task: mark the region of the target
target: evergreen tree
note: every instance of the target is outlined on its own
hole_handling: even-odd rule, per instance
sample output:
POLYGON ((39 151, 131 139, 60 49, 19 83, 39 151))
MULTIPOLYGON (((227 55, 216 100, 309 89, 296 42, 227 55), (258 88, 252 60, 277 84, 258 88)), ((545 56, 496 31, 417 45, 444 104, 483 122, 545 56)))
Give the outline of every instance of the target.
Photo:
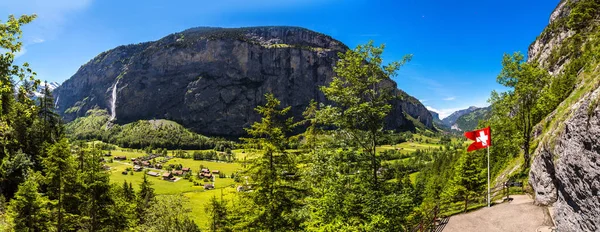
POLYGON ((136 211, 138 219, 141 223, 145 222, 145 215, 148 209, 152 204, 152 203, 155 199, 155 195, 154 190, 151 186, 152 186, 152 183, 148 181, 147 176, 148 175, 143 175, 143 180, 141 184, 140 185, 140 190, 138 194, 137 195, 137 200, 136 211))
POLYGON ((84 228, 90 231, 99 231, 105 227, 104 225, 111 223, 111 213, 115 213, 110 210, 115 204, 113 199, 110 194, 111 192, 111 188, 109 174, 103 170, 101 162, 99 161, 102 157, 102 154, 100 150, 93 148, 87 152, 85 171, 81 173, 84 190, 82 194, 84 198, 84 202, 81 207, 81 213, 85 216, 85 220, 83 222, 84 228))
POLYGON ((50 226, 50 213, 47 208, 50 203, 48 199, 40 194, 38 187, 39 176, 36 174, 32 174, 20 185, 14 199, 10 201, 8 212, 12 221, 14 231, 35 232, 47 231, 50 226))
POLYGON ((66 139, 63 139, 57 143, 50 146, 47 153, 48 155, 43 161, 45 175, 46 181, 47 195, 55 204, 55 209, 53 223, 58 231, 66 231, 78 228, 80 217, 80 209, 79 207, 82 202, 80 198, 80 193, 83 192, 76 166, 73 156, 71 154, 71 147, 66 139))
POLYGON ((209 226, 209 231, 231 231, 228 227, 228 217, 227 206, 225 202, 216 198, 214 195, 210 200, 205 209, 205 211, 208 215, 210 219, 209 226))
POLYGON ((243 138, 249 148, 256 146, 261 147, 264 152, 256 158, 250 160, 250 164, 245 173, 250 176, 253 192, 246 193, 252 203, 249 207, 253 207, 253 215, 248 215, 247 221, 248 226, 256 230, 279 231, 298 230, 300 221, 296 214, 304 191, 295 184, 299 178, 295 158, 286 151, 286 147, 289 141, 286 133, 290 132, 292 125, 292 118, 284 118, 290 109, 290 107, 278 109, 280 102, 271 94, 265 94, 267 102, 264 106, 259 106, 255 109, 263 118, 259 121, 254 123, 247 131, 253 138, 243 138))
POLYGON ((468 211, 468 202, 478 196, 482 196, 483 194, 486 180, 485 175, 486 175, 485 170, 481 167, 483 162, 482 155, 475 152, 469 152, 462 155, 457 164, 452 181, 452 187, 449 191, 451 197, 460 197, 464 202, 464 211, 468 211))

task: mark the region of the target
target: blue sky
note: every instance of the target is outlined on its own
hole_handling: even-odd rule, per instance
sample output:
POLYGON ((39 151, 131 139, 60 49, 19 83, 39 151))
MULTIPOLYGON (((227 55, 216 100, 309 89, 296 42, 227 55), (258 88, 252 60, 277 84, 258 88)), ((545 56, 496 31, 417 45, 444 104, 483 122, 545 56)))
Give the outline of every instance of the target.
POLYGON ((165 0, 123 1, 109 0, 1 0, 0 5, 0 20, 5 21, 8 14, 24 14, 37 13, 39 18, 24 28, 24 51, 19 54, 18 62, 28 61, 42 80, 62 82, 74 74, 79 67, 101 52, 121 45, 156 40, 168 34, 199 26, 237 27, 246 26, 279 25, 299 26, 328 34, 352 47, 370 40, 386 44, 385 61, 399 60, 404 54, 414 54, 413 61, 404 67, 395 78, 399 87, 422 101, 424 105, 439 112, 442 117, 468 106, 485 106, 491 90, 505 90, 494 81, 501 67, 500 62, 503 53, 518 51, 526 52, 529 45, 548 23, 549 16, 560 0, 448 1, 437 0, 355 1, 329 0, 222 0, 214 1, 192 0, 169 1, 165 0))

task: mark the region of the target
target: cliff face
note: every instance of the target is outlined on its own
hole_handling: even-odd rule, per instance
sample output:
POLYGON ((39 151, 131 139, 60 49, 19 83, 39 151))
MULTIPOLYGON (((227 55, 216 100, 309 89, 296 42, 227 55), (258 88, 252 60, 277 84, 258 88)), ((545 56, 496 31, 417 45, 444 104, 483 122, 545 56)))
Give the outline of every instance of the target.
POLYGON ((586 12, 586 9, 597 9, 596 1, 590 0, 562 1, 551 16, 551 23, 531 46, 529 52, 529 62, 537 62, 547 68, 556 76, 569 73, 578 79, 573 91, 546 119, 537 125, 534 132, 536 147, 528 181, 534 190, 537 205, 551 205, 555 207, 553 218, 559 231, 600 231, 600 108, 598 103, 600 99, 600 62, 590 58, 598 54, 600 42, 597 37, 600 33, 598 21, 600 15, 596 13, 582 17, 578 12, 586 12))
MULTIPOLYGON (((175 121, 196 132, 207 135, 230 136, 244 135, 244 128, 259 119, 253 108, 264 103, 264 94, 270 92, 280 99, 283 106, 292 106, 291 115, 298 119, 312 98, 320 102, 326 101, 318 87, 329 83, 334 75, 333 68, 337 59, 337 53, 347 51, 347 46, 328 36, 301 28, 289 27, 255 27, 234 29, 212 28, 195 28, 167 36, 157 41, 119 47, 102 53, 83 66, 54 92, 60 114, 68 121, 84 115, 86 111, 95 107, 104 108, 114 114, 116 122, 121 124, 143 119, 166 119, 175 121)), ((405 127, 409 122, 401 112, 405 112, 432 128, 432 117, 420 102, 409 101, 408 96, 401 100, 395 100, 386 125, 389 129, 405 127)), ((397 95, 404 94, 398 90, 397 95)))

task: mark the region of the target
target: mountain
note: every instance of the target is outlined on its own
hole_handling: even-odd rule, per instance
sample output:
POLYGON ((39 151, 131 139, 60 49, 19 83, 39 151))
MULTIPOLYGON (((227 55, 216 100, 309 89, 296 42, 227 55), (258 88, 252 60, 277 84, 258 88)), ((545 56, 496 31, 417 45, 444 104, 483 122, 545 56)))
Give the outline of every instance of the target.
POLYGON ((453 126, 455 130, 462 131, 470 131, 476 129, 480 120, 486 119, 486 118, 490 116, 488 115, 491 109, 491 107, 485 107, 483 108, 479 108, 469 113, 463 115, 458 118, 453 126))
MULTIPOLYGON (((311 99, 328 103, 318 87, 328 84, 334 75, 333 67, 338 58, 337 54, 348 49, 346 45, 324 34, 297 27, 214 28, 200 27, 169 35, 159 40, 132 45, 120 46, 100 54, 85 64, 70 78, 54 91, 59 113, 68 122, 85 115, 88 110, 96 108, 107 109, 115 123, 124 124, 139 120, 164 119, 176 122, 195 132, 205 135, 236 137, 246 134, 244 129, 260 118, 253 108, 266 102, 264 94, 271 92, 281 101, 283 106, 291 106, 291 116, 298 120, 311 99)), ((393 108, 386 120, 386 129, 411 130, 419 124, 433 129, 433 120, 430 113, 419 101, 400 90, 396 90, 397 99, 392 101, 393 108)), ((383 84, 395 87, 396 83, 391 80, 383 84)))
POLYGON ((460 110, 459 110, 453 113, 446 117, 447 118, 442 119, 442 123, 448 127, 451 127, 456 130, 455 123, 458 119, 460 117, 464 115, 472 112, 480 108, 473 106, 470 107, 466 109, 460 110))
MULTIPOLYGON (((43 96, 43 94, 42 94, 45 87, 45 83, 41 83, 33 93, 34 98, 38 98, 43 96)), ((55 90, 60 84, 56 82, 49 82, 47 83, 49 91, 51 92, 55 90)))
POLYGON ((529 182, 535 195, 536 204, 554 206, 552 214, 558 231, 600 231, 600 150, 600 69, 600 62, 597 58, 600 51, 600 3, 594 0, 564 1, 560 2, 551 15, 549 24, 531 45, 528 52, 528 62, 536 63, 550 71, 553 76, 552 82, 564 80, 574 80, 570 90, 563 92, 568 95, 549 115, 534 127, 533 158, 529 174, 529 182))
POLYGON ((446 126, 439 117, 439 113, 435 112, 430 110, 431 111, 429 111, 432 116, 433 120, 433 123, 435 127, 442 130, 449 131, 450 129, 450 127, 446 126))

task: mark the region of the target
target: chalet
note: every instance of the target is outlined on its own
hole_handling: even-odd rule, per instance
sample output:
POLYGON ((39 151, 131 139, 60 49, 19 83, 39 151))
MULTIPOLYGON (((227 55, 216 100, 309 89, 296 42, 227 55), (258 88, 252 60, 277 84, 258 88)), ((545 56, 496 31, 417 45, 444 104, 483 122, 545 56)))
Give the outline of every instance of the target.
POLYGON ((189 172, 192 170, 188 167, 184 168, 182 168, 182 171, 185 173, 189 172))
POLYGON ((162 178, 163 176, 163 180, 172 180, 173 176, 174 175, 170 172, 165 172, 164 174, 163 172, 162 178))
POLYGON ((145 167, 150 166, 150 162, 146 161, 144 161, 140 164, 142 164, 142 166, 147 166, 145 167))
POLYGON ((138 160, 136 160, 132 162, 134 163, 132 164, 137 165, 141 165, 141 162, 138 160))
POLYGON ((198 174, 200 178, 208 178, 208 179, 212 178, 212 174, 210 173, 205 173, 203 172, 198 174))
POLYGON ((105 154, 103 155, 109 157, 112 156, 110 153, 105 153, 107 154, 105 154))
POLYGON ((151 176, 156 177, 160 176, 160 174, 156 172, 150 171, 146 173, 151 176))
POLYGON ((214 174, 218 174, 221 172, 218 170, 213 170, 212 173, 214 174))
POLYGON ((142 171, 143 167, 136 165, 135 165, 133 169, 133 170, 137 172, 142 171))
POLYGON ((185 173, 183 171, 179 170, 175 170, 171 172, 174 174, 173 175, 177 176, 181 176, 185 173))
POLYGON ((126 156, 116 156, 115 155, 114 160, 126 160, 126 156))
POLYGON ((214 185, 215 184, 205 184, 204 187, 205 190, 210 190, 215 188, 214 185))
POLYGON ((134 162, 138 159, 135 158, 131 158, 131 161, 134 162))
POLYGON ((155 168, 160 169, 162 169, 162 164, 157 164, 156 163, 155 168))
POLYGON ((205 173, 210 173, 210 170, 206 168, 204 168, 200 170, 202 171, 200 172, 205 173))

